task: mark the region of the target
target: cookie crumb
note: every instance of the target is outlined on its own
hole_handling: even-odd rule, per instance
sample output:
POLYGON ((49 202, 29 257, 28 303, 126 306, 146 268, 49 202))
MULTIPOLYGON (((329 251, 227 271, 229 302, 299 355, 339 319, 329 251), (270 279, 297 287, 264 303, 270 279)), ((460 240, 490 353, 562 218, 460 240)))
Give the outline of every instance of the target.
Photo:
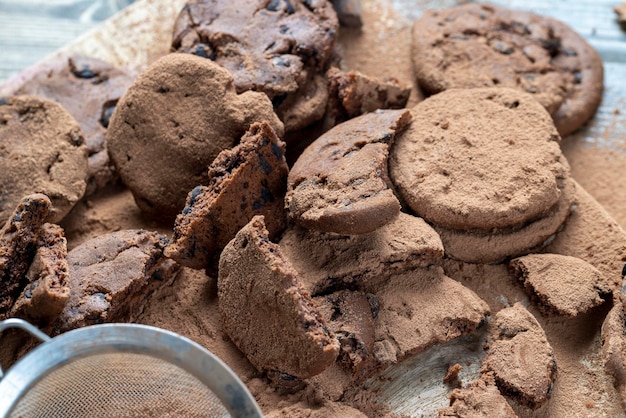
POLYGON ((461 381, 457 378, 459 373, 463 368, 460 364, 456 363, 454 364, 449 366, 445 376, 444 375, 443 382, 445 383, 452 384, 456 383, 460 388, 461 381))

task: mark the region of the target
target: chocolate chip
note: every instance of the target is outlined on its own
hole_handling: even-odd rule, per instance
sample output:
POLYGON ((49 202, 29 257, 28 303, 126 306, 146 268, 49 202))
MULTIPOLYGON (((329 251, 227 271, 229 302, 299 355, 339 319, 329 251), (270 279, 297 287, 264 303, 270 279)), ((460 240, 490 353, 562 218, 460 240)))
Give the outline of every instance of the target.
POLYGON ((104 103, 102 110, 101 115, 99 122, 104 128, 108 128, 109 122, 112 115, 116 107, 118 99, 113 101, 109 101, 104 103))

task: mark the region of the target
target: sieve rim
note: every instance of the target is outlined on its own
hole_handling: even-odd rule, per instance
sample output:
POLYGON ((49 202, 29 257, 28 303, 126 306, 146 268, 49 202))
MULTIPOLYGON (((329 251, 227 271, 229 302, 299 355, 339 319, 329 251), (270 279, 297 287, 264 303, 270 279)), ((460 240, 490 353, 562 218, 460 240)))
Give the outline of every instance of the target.
POLYGON ((185 337, 164 329, 140 324, 113 323, 88 326, 62 334, 43 343, 22 358, 8 370, 0 382, 0 417, 7 417, 23 396, 45 376, 70 362, 93 355, 112 353, 133 353, 147 355, 167 362, 181 368, 198 379, 214 393, 233 417, 261 418, 262 414, 258 405, 248 389, 232 370, 220 359, 197 343, 185 337))

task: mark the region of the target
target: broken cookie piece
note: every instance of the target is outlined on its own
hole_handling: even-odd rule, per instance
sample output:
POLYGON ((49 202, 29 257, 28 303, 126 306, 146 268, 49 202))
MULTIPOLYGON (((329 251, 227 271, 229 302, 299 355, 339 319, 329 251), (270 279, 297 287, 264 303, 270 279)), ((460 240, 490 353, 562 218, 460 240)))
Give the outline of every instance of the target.
POLYGON ((547 401, 551 394, 552 387, 556 376, 557 366, 553 350, 547 340, 545 332, 531 313, 519 303, 511 307, 503 309, 496 314, 492 324, 492 341, 481 371, 484 373, 493 372, 497 386, 502 393, 533 409, 537 408, 547 401))
POLYGON ((475 418, 489 418, 493 417, 504 418, 517 418, 517 416, 506 400, 500 393, 495 384, 493 374, 487 372, 478 380, 469 384, 465 388, 455 389, 450 395, 450 406, 439 411, 438 417, 475 418))
POLYGON ((437 233, 422 219, 401 212, 393 221, 368 234, 352 235, 342 235, 308 230, 297 226, 287 229, 280 242, 281 249, 299 273, 300 280, 312 295, 327 293, 332 289, 360 286, 367 282, 371 283, 385 281, 391 275, 434 264, 443 257, 444 251, 443 245, 437 233))
POLYGON ((169 285, 175 278, 180 266, 162 254, 168 238, 157 233, 141 230, 122 230, 97 237, 82 244, 70 251, 67 257, 70 276, 70 298, 65 307, 53 325, 54 334, 85 326, 107 322, 133 322, 142 311, 149 296, 159 288, 169 285))
POLYGON ((5 319, 19 294, 28 282, 25 275, 36 253, 36 244, 40 228, 44 223, 51 207, 51 200, 43 194, 33 194, 22 199, 18 206, 10 216, 0 231, 0 320, 5 319))
POLYGON ((619 392, 621 399, 622 407, 626 412, 626 315, 621 304, 616 304, 610 311, 605 319, 601 329, 602 347, 602 353, 605 369, 608 374, 613 377, 615 386, 619 392))
POLYGON ((48 223, 43 225, 40 229, 37 241, 37 248, 34 259, 26 275, 28 282, 21 295, 15 303, 11 311, 11 316, 22 318, 43 327, 55 320, 63 309, 70 296, 69 279, 69 270, 67 260, 67 242, 63 234, 63 230, 60 226, 48 223))
POLYGON ((209 182, 207 186, 197 186, 188 196, 185 208, 177 217, 172 241, 166 249, 166 254, 185 266, 197 269, 208 268, 218 261, 220 252, 244 225, 248 223, 254 215, 265 215, 270 236, 274 237, 286 227, 286 214, 284 206, 288 168, 284 157, 285 145, 276 135, 268 123, 263 122, 252 125, 251 129, 244 135, 239 145, 230 150, 222 151, 209 168, 209 182))
POLYGON ((235 344, 258 370, 290 376, 294 379, 303 379, 321 373, 335 361, 339 351, 339 343, 322 318, 314 302, 298 280, 298 273, 283 255, 279 246, 269 241, 268 232, 265 226, 263 216, 255 216, 223 250, 219 263, 218 298, 219 309, 227 333, 235 344))
POLYGON ((400 205, 391 188, 387 170, 387 160, 390 145, 395 135, 406 127, 411 120, 411 113, 406 110, 381 110, 352 119, 337 126, 327 132, 306 148, 294 165, 289 173, 286 203, 291 219, 301 226, 325 232, 334 232, 342 234, 362 234, 371 232, 393 220, 400 211, 400 205))
POLYGON ((538 301, 537 306, 545 315, 562 315, 573 317, 605 302, 612 294, 611 284, 605 279, 600 271, 580 258, 556 254, 532 254, 514 259, 509 264, 510 268, 520 281, 522 281, 527 292, 538 301))
POLYGON ((436 344, 442 344, 455 338, 472 333, 482 324, 489 313, 489 306, 471 290, 445 275, 441 267, 432 266, 426 269, 419 269, 390 277, 387 282, 364 290, 375 295, 380 304, 380 311, 375 321, 376 337, 374 353, 380 369, 422 352, 436 344))
POLYGON ((342 290, 325 296, 321 296, 314 299, 319 307, 319 311, 331 330, 337 338, 340 344, 340 349, 337 361, 345 370, 349 371, 353 381, 359 381, 364 377, 364 372, 372 367, 374 344, 375 334, 374 319, 378 314, 378 309, 372 307, 380 306, 378 301, 371 301, 375 296, 356 291, 342 290))

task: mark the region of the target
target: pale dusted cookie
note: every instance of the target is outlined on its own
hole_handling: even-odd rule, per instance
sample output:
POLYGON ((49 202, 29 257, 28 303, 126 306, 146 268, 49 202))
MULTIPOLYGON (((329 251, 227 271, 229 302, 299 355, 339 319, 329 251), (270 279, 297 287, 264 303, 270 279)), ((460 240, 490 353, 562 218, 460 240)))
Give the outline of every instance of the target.
POLYGON ((35 255, 38 236, 41 228, 49 214, 51 203, 47 196, 40 194, 34 194, 24 198, 15 209, 0 231, 0 320, 5 319, 8 315, 15 301, 19 296, 27 282, 24 277, 35 255))
POLYGON ((517 418, 516 414, 496 387, 494 378, 492 373, 487 373, 482 375, 480 379, 469 384, 465 387, 459 389, 455 389, 450 395, 450 406, 439 411, 437 417, 476 418, 490 418, 494 417, 503 418, 517 418))
POLYGON ((408 129, 397 136, 390 153, 390 175, 399 193, 410 208, 428 221, 441 227, 460 230, 471 229, 515 228, 537 219, 550 211, 560 198, 558 180, 570 174, 568 164, 561 160, 560 138, 549 115, 529 94, 507 88, 448 90, 424 100, 412 109, 413 120, 408 129))
POLYGON ((83 132, 88 153, 88 174, 86 194, 91 194, 112 181, 116 177, 107 152, 105 134, 111 116, 119 99, 132 83, 133 77, 125 71, 101 60, 76 54, 68 56, 64 55, 49 64, 17 89, 15 94, 24 94, 42 96, 61 104, 78 122, 83 132))
POLYGON ((166 237, 156 233, 143 230, 122 230, 105 234, 85 242, 71 250, 67 256, 70 279, 70 297, 63 310, 53 325, 54 333, 60 333, 79 327, 107 322, 133 322, 143 310, 149 296, 157 290, 172 283, 181 267, 163 255, 163 250, 168 241, 166 237))
POLYGON ((217 263, 220 252, 242 227, 248 223, 254 215, 264 215, 267 220, 266 225, 272 238, 285 228, 287 221, 284 206, 288 169, 284 156, 285 146, 267 123, 255 123, 243 137, 240 144, 230 150, 223 150, 209 168, 209 182, 207 186, 198 186, 190 192, 185 208, 177 217, 172 242, 166 247, 166 254, 183 265, 197 269, 208 268, 217 263))
POLYGON ((396 219, 371 233, 358 235, 343 235, 313 231, 298 227, 288 228, 280 242, 282 251, 299 273, 300 280, 309 292, 314 295, 327 293, 328 289, 363 285, 387 280, 391 275, 434 264, 443 257, 444 247, 437 233, 423 219, 400 212, 396 219))
POLYGON ((43 193, 52 201, 48 221, 59 222, 83 195, 86 187, 87 169, 87 150, 81 130, 75 119, 60 105, 47 99, 31 96, 13 96, 0 99, 0 137, 2 141, 0 147, 0 197, 0 224, 5 222, 24 196, 36 193, 43 193))
POLYGON ((303 379, 319 374, 335 362, 339 349, 339 343, 322 318, 315 304, 298 279, 298 273, 283 255, 280 247, 269 240, 262 216, 255 216, 224 249, 220 257, 218 284, 218 303, 225 330, 235 344, 258 370, 270 372, 275 375, 288 376, 303 379))
POLYGON ((289 175, 286 203, 291 218, 298 224, 308 228, 326 232, 334 232, 344 234, 361 234, 368 233, 392 221, 400 212, 400 205, 389 185, 387 169, 387 159, 390 145, 396 135, 404 129, 411 120, 410 111, 405 110, 381 110, 352 119, 331 129, 306 148, 292 168, 289 175))
POLYGON ((546 315, 562 315, 573 317, 603 303, 612 296, 612 287, 599 270, 590 264, 579 258, 556 254, 531 254, 511 260, 509 266, 519 280, 523 282, 526 290, 537 302, 537 307, 546 315))
POLYGON ((69 276, 69 269, 67 261, 67 242, 63 234, 63 230, 60 226, 47 223, 40 228, 37 241, 37 248, 34 258, 26 275, 28 283, 12 308, 10 316, 23 318, 42 327, 49 325, 61 313, 70 297, 69 276))
POLYGON ((481 371, 485 373, 493 372, 496 383, 502 393, 512 397, 522 404, 534 409, 545 403, 551 395, 552 387, 556 377, 557 365, 553 350, 548 341, 545 333, 533 315, 524 308, 519 302, 511 307, 503 309, 496 314, 492 321, 491 341, 481 371))
POLYGON ((326 86, 320 88, 318 76, 323 74, 331 57, 337 36, 338 20, 330 2, 323 0, 239 0, 236 5, 227 0, 191 0, 184 7, 175 22, 172 45, 173 50, 192 54, 213 60, 231 72, 237 92, 252 90, 264 92, 272 101, 287 131, 299 129, 322 117, 327 97, 326 86), (299 112, 290 112, 296 106, 299 112))
POLYGON ((436 344, 442 344, 457 337, 470 334, 483 324, 490 311, 488 305, 471 290, 445 275, 442 267, 432 266, 426 269, 418 269, 393 276, 383 284, 364 288, 363 291, 374 294, 380 303, 380 310, 375 321, 375 355, 377 363, 383 368, 420 353, 436 344))
POLYGON ((233 147, 254 122, 268 121, 280 137, 283 132, 283 126, 273 111, 271 102, 264 94, 250 91, 237 95, 231 75, 223 68, 211 61, 188 54, 169 54, 154 63, 140 75, 119 102, 110 122, 106 137, 110 155, 121 178, 132 192, 138 206, 144 211, 154 216, 165 218, 173 217, 183 209, 187 193, 198 185, 208 184, 207 168, 222 150, 233 147))
POLYGON ((479 4, 466 4, 446 9, 426 11, 413 25, 412 52, 415 71, 418 82, 426 91, 432 94, 453 88, 469 88, 497 86, 515 88, 532 94, 550 113, 561 135, 567 135, 579 127, 593 115, 600 102, 603 88, 603 69, 601 59, 596 51, 578 34, 571 28, 558 20, 523 11, 479 4))
POLYGON ((542 217, 525 225, 518 229, 498 229, 487 231, 468 231, 448 229, 436 226, 434 228, 440 236, 448 257, 471 263, 494 263, 501 262, 508 258, 527 254, 545 247, 562 228, 576 206, 576 183, 571 177, 558 182, 561 196, 555 207, 542 217))
POLYGON ((602 347, 602 354, 605 370, 613 379, 614 384, 620 395, 622 407, 626 413, 626 316, 623 306, 618 302, 609 312, 604 321, 601 329, 602 347))

